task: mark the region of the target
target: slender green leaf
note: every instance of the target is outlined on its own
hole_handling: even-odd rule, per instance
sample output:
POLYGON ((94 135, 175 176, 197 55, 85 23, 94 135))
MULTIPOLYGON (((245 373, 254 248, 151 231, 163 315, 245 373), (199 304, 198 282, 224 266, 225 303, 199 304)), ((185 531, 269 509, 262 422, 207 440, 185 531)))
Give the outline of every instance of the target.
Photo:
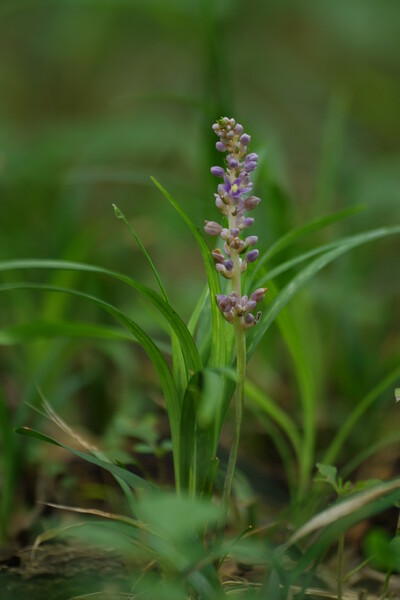
POLYGON ((353 514, 365 506, 387 495, 396 493, 396 497, 400 498, 400 479, 399 478, 376 485, 362 492, 355 493, 336 503, 315 516, 306 523, 296 532, 291 537, 287 543, 288 547, 314 532, 332 524, 336 524, 338 520, 353 514))
POLYGON ((221 314, 215 301, 215 296, 220 293, 220 284, 212 256, 204 239, 199 230, 168 192, 162 186, 153 176, 151 179, 156 186, 171 204, 186 223, 194 235, 202 253, 203 258, 207 275, 210 292, 212 321, 212 338, 210 364, 211 367, 218 367, 225 366, 226 362, 224 329, 225 331, 225 322, 221 314))
POLYGON ((383 393, 388 387, 393 385, 400 376, 400 365, 393 370, 359 402, 339 429, 336 435, 325 454, 323 458, 323 463, 334 463, 345 441, 356 424, 369 408, 383 393))
POLYGON ((16 433, 29 437, 37 439, 62 448, 74 454, 80 458, 88 462, 96 465, 108 471, 118 478, 124 481, 135 490, 155 490, 154 486, 145 480, 127 470, 112 463, 107 462, 89 454, 80 451, 70 447, 50 437, 28 427, 24 427, 16 429, 16 433))
POLYGON ((0 271, 10 270, 31 269, 49 269, 72 270, 101 274, 109 276, 119 280, 125 283, 136 290, 147 298, 159 311, 167 320, 176 334, 180 342, 183 352, 188 371, 193 373, 201 369, 202 365, 200 357, 193 339, 184 323, 177 313, 173 310, 169 304, 154 291, 131 278, 125 275, 97 266, 65 261, 45 260, 18 260, 10 261, 0 262, 0 271))
MULTIPOLYGON (((264 411, 285 433, 290 441, 297 455, 299 455, 301 450, 301 438, 297 426, 285 412, 270 398, 266 392, 262 391, 253 383, 246 379, 245 386, 245 396, 264 411)), ((236 382, 237 378, 236 372, 232 369, 223 369, 220 371, 233 381, 236 382)))
MULTIPOLYGON (((311 367, 295 321, 290 312, 287 310, 281 312, 277 317, 277 324, 292 358, 297 382, 299 390, 302 409, 301 414, 302 421, 303 437, 298 460, 300 469, 298 486, 297 490, 298 498, 302 498, 307 488, 314 463, 314 452, 316 432, 315 416, 316 400, 316 390, 311 367)), ((279 292, 272 281, 269 287, 269 293, 277 296, 279 292)))
POLYGON ((203 494, 212 487, 212 479, 216 476, 215 465, 215 456, 217 444, 214 438, 214 427, 215 417, 223 400, 225 378, 221 374, 220 369, 206 369, 192 377, 187 390, 182 407, 180 437, 180 458, 182 482, 194 495, 198 493, 203 494))
POLYGON ((345 479, 361 464, 370 457, 376 454, 391 445, 398 444, 400 441, 400 432, 385 436, 385 438, 371 445, 369 445, 360 452, 351 458, 351 459, 340 471, 342 478, 345 479))
MULTIPOLYGON (((110 304, 98 298, 82 292, 75 290, 60 288, 43 284, 21 283, 7 284, 0 285, 0 291, 25 290, 29 289, 71 294, 78 297, 88 300, 107 311, 109 313, 133 334, 138 341, 144 348, 157 371, 164 392, 171 429, 171 434, 174 452, 174 460, 178 461, 179 448, 180 404, 175 384, 168 366, 163 356, 158 348, 147 334, 132 320, 124 313, 110 304)), ((177 485, 179 489, 179 480, 178 465, 175 461, 175 466, 177 478, 177 485)))
MULTIPOLYGON (((183 397, 184 391, 186 388, 190 374, 185 367, 185 361, 179 338, 176 335, 172 329, 171 332, 171 339, 173 362, 174 377, 178 392, 179 397, 183 397)), ((121 210, 114 204, 113 205, 114 211, 117 218, 122 219, 129 229, 135 239, 147 261, 152 271, 160 289, 162 295, 166 303, 172 308, 168 298, 167 293, 156 268, 150 256, 140 238, 121 210)), ((198 366, 200 367, 200 361, 198 366)))
POLYGON ((146 259, 154 275, 165 301, 169 304, 167 294, 158 272, 150 256, 133 227, 131 225, 119 207, 113 204, 115 214, 118 219, 122 219, 129 229, 131 233, 135 239, 146 259))
POLYGON ((329 508, 311 519, 295 533, 283 548, 287 548, 301 539, 313 533, 313 542, 299 559, 290 574, 290 580, 294 582, 308 569, 310 562, 319 561, 329 547, 357 523, 374 515, 381 513, 397 503, 400 499, 400 480, 396 479, 378 485, 363 492, 353 494, 339 501, 329 508), (318 530, 322 530, 318 538, 315 537, 318 530))
MULTIPOLYGON (((120 328, 89 323, 64 321, 60 320, 55 321, 39 320, 29 322, 7 327, 0 330, 0 345, 10 345, 28 342, 39 338, 50 339, 61 337, 74 338, 91 338, 107 340, 126 341, 132 342, 132 336, 124 331, 120 328)), ((161 341, 156 343, 159 347, 163 344, 161 341)), ((164 349, 167 350, 168 346, 164 343, 164 349)))
POLYGON ((317 273, 330 263, 343 254, 356 247, 383 237, 400 233, 400 225, 393 227, 386 227, 374 230, 346 238, 340 246, 324 254, 312 262, 293 278, 291 282, 283 289, 273 302, 255 329, 249 344, 248 354, 248 358, 251 357, 260 340, 273 322, 277 316, 304 284, 312 278, 317 273))
POLYGON ((306 224, 294 229, 283 236, 272 245, 260 258, 253 272, 253 279, 257 273, 266 262, 279 252, 296 242, 305 237, 309 234, 323 229, 335 223, 360 213, 365 209, 365 205, 360 204, 353 207, 346 208, 330 214, 318 218, 306 224))
POLYGON ((190 318, 188 325, 188 329, 192 336, 194 336, 196 328, 198 324, 201 315, 206 305, 207 299, 209 295, 209 288, 207 284, 203 290, 202 294, 201 294, 197 303, 190 318))

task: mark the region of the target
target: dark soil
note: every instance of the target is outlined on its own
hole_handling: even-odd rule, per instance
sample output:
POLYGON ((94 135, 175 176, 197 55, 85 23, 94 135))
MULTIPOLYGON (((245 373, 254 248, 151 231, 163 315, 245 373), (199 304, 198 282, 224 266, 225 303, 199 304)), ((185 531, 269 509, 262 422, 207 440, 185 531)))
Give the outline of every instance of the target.
POLYGON ((73 547, 60 544, 44 544, 36 550, 34 556, 31 548, 12 553, 5 553, 0 559, 0 600, 72 600, 86 594, 97 594, 92 597, 98 600, 115 600, 121 594, 128 594, 132 583, 127 568, 119 558, 111 553, 106 553, 82 547, 73 547))

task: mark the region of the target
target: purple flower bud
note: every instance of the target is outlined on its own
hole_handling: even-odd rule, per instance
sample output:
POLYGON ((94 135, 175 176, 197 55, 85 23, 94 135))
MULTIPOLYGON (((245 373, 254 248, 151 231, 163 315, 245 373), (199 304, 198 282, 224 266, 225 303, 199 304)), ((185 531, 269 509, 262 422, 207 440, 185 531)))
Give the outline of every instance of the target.
POLYGON ((227 148, 226 148, 225 144, 221 141, 217 141, 215 145, 217 150, 221 152, 225 152, 227 148))
POLYGON ((222 226, 217 223, 212 221, 205 221, 206 224, 204 228, 205 232, 209 235, 216 236, 220 234, 222 230, 222 226))
POLYGON ((215 262, 216 263, 224 263, 225 259, 222 253, 219 249, 216 249, 212 251, 212 255, 215 262))
POLYGON ((216 263, 216 270, 223 276, 228 279, 230 279, 233 277, 233 273, 232 270, 227 270, 224 264, 222 264, 218 263, 217 265, 216 263))
POLYGON ((213 131, 216 132, 220 130, 220 126, 219 123, 214 123, 212 126, 213 131))
POLYGON ((223 228, 220 234, 222 239, 224 240, 228 240, 230 237, 230 233, 229 229, 225 228, 223 228))
POLYGON ((245 198, 243 202, 243 207, 247 210, 251 210, 255 208, 261 201, 258 197, 254 196, 250 196, 250 197, 245 198))
POLYGON ((246 254, 246 261, 249 263, 251 263, 258 259, 259 254, 259 252, 257 249, 253 249, 255 250, 252 250, 246 254))
POLYGON ((254 223, 254 218, 250 217, 246 217, 248 218, 243 219, 243 227, 246 228, 247 228, 251 227, 254 223))
POLYGON ((246 237, 245 242, 246 247, 255 245, 258 241, 258 236, 252 235, 254 236, 250 236, 246 237))
POLYGON ((215 203, 217 208, 226 216, 228 215, 228 210, 225 204, 221 198, 219 197, 221 196, 216 195, 216 198, 215 203))
POLYGON ((253 292, 250 297, 251 302, 252 301, 255 301, 256 303, 261 302, 264 298, 267 291, 267 288, 259 288, 253 292))
POLYGON ((246 311, 250 312, 250 311, 254 310, 257 304, 254 300, 249 300, 247 303, 246 307, 246 311))
POLYGON ((248 154, 246 158, 246 162, 249 161, 253 161, 257 162, 259 158, 259 157, 255 152, 248 154))
POLYGON ((218 166, 214 166, 210 169, 212 174, 217 177, 223 177, 225 173, 223 168, 218 166))
POLYGON ((226 260, 224 263, 224 265, 227 271, 232 271, 234 267, 234 264, 232 260, 226 260))
POLYGON ((244 318, 243 321, 246 327, 247 328, 253 326, 255 323, 255 317, 251 313, 247 313, 244 318))
POLYGON ((234 129, 236 134, 239 135, 241 135, 243 132, 243 127, 240 123, 236 124, 235 129, 234 129))
POLYGON ((230 232, 233 237, 237 237, 239 235, 240 231, 238 228, 232 228, 230 231, 230 232))
POLYGON ((238 160, 231 156, 228 156, 227 159, 227 163, 230 168, 234 168, 238 167, 239 163, 238 160))
POLYGON ((246 171, 246 172, 250 172, 256 169, 257 167, 257 162, 253 161, 247 162, 246 160, 244 167, 246 171))
POLYGON ((241 145, 246 146, 250 143, 252 137, 247 134, 243 134, 242 136, 241 134, 240 141, 241 145))
POLYGON ((237 296, 236 292, 231 292, 229 296, 229 298, 231 302, 234 307, 237 305, 238 301, 238 294, 237 296))
POLYGON ((230 298, 225 295, 217 295, 216 297, 219 308, 224 312, 229 310, 232 308, 232 304, 230 298))
POLYGON ((229 246, 237 252, 240 253, 244 250, 244 246, 245 246, 244 242, 238 237, 234 237, 229 240, 229 246))
POLYGON ((217 188, 218 194, 222 197, 226 196, 225 185, 221 183, 222 184, 219 184, 217 188))

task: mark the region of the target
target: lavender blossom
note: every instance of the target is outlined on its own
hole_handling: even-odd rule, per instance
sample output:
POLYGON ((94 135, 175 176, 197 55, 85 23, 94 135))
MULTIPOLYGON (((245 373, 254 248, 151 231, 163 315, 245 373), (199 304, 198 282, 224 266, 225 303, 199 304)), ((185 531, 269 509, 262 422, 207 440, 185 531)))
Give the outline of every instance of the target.
POLYGON ((239 319, 243 330, 256 325, 261 315, 259 311, 255 317, 252 312, 264 298, 267 288, 260 288, 251 294, 250 298, 241 295, 241 286, 240 277, 242 272, 246 270, 249 263, 253 263, 259 257, 259 251, 253 248, 259 238, 253 234, 242 239, 241 235, 243 230, 252 226, 254 222, 253 217, 247 217, 246 212, 253 209, 261 202, 257 196, 248 196, 253 186, 250 180, 250 173, 257 168, 258 156, 255 152, 247 152, 252 137, 243 132, 243 126, 239 124, 232 118, 222 117, 212 127, 219 139, 216 144, 217 151, 226 152, 225 168, 217 166, 211 167, 211 173, 218 178, 223 178, 223 183, 219 183, 215 197, 215 204, 221 213, 228 221, 225 227, 215 222, 206 221, 205 230, 207 234, 221 237, 224 241, 223 251, 217 248, 212 253, 217 271, 224 277, 232 280, 232 292, 228 295, 218 295, 216 299, 220 310, 227 321, 233 323, 239 319), (248 251, 243 259, 239 256, 248 251))

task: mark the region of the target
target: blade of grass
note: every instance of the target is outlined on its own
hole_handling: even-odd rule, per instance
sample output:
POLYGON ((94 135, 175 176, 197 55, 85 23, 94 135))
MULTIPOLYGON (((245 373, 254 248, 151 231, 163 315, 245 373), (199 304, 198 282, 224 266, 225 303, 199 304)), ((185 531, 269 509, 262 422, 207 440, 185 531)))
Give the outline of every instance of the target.
MULTIPOLYGON (((300 240, 310 234, 323 229, 333 224, 360 213, 365 210, 365 205, 360 204, 355 206, 340 210, 318 218, 289 232, 276 241, 260 258, 252 274, 252 280, 253 282, 258 271, 275 255, 295 242, 300 240)), ((252 282, 249 283, 250 287, 252 282)))
POLYGON ((212 338, 210 362, 209 366, 214 367, 226 366, 226 357, 224 339, 225 322, 221 314, 215 301, 215 296, 220 293, 220 282, 214 264, 211 253, 203 237, 198 229, 178 204, 154 177, 150 177, 154 184, 171 204, 187 224, 194 236, 200 248, 204 261, 210 293, 212 322, 212 338))
POLYGON ((357 454, 340 470, 340 474, 344 480, 361 464, 370 457, 377 453, 381 450, 387 448, 388 446, 400 443, 400 431, 374 444, 370 445, 357 454))
POLYGON ((400 479, 398 478, 377 485, 362 492, 353 494, 337 502, 333 505, 315 516, 306 523, 292 535, 286 544, 286 547, 293 545, 303 538, 320 529, 332 524, 336 524, 338 520, 353 514, 365 506, 384 496, 396 493, 396 497, 400 499, 400 479))
MULTIPOLYGON (((260 390, 256 385, 247 379, 245 383, 245 394, 247 398, 260 408, 283 430, 290 441, 297 456, 301 450, 301 437, 296 425, 286 413, 276 404, 274 400, 269 397, 265 392, 260 390)), ((237 376, 236 372, 232 369, 226 369, 228 368, 219 370, 232 380, 236 382, 237 376)))
MULTIPOLYGON (((179 397, 182 398, 188 383, 188 379, 190 375, 185 368, 185 361, 179 339, 174 332, 172 328, 170 332, 171 339, 174 377, 177 387, 179 397)), ((167 293, 156 268, 151 258, 144 245, 141 241, 138 235, 121 210, 113 203, 114 212, 117 218, 121 219, 125 223, 138 244, 150 267, 158 284, 162 295, 166 303, 172 308, 168 298, 167 293)), ((200 367, 200 362, 198 366, 200 367)))
POLYGON ((248 359, 252 356, 259 342, 280 312, 303 286, 308 281, 321 270, 339 257, 352 249, 372 241, 392 235, 400 233, 400 226, 393 227, 385 227, 346 238, 341 245, 333 250, 327 252, 312 262, 293 278, 278 295, 262 318, 249 342, 248 351, 248 359))
POLYGON ((114 464, 107 462, 89 454, 79 451, 60 442, 49 436, 43 434, 37 431, 27 427, 23 427, 15 430, 16 433, 22 435, 40 440, 62 448, 72 453, 82 459, 92 464, 94 464, 108 471, 116 477, 121 479, 124 481, 135 490, 156 490, 155 486, 138 476, 125 469, 114 464))
POLYGON ((329 508, 311 519, 292 536, 287 544, 279 548, 279 554, 288 549, 289 545, 296 543, 302 538, 314 533, 313 539, 307 550, 299 559, 289 575, 289 579, 294 583, 303 572, 309 568, 309 564, 314 561, 319 562, 329 547, 357 523, 382 512, 399 502, 400 496, 400 480, 396 479, 378 485, 363 492, 349 496, 344 500, 339 501, 329 508), (315 533, 321 529, 323 530, 316 540, 315 533))
MULTIPOLYGON (((4 328, 0 330, 0 345, 12 345, 25 343, 37 339, 51 339, 63 337, 70 338, 89 338, 105 340, 126 341, 132 342, 132 336, 119 328, 83 322, 75 322, 59 320, 55 321, 38 320, 28 322, 4 328)), ((170 347, 161 341, 156 341, 157 346, 166 353, 170 352, 170 347)))
POLYGON ((73 270, 106 275, 117 279, 135 289, 149 300, 154 305, 170 324, 179 339, 184 355, 189 374, 201 370, 202 366, 201 360, 197 349, 193 339, 183 321, 167 302, 151 289, 125 275, 97 266, 65 261, 41 260, 19 260, 0 262, 0 271, 27 269, 48 269, 73 270))
MULTIPOLYGON (((299 448, 297 456, 299 467, 299 480, 297 489, 298 499, 301 499, 305 494, 311 475, 312 470, 314 463, 314 452, 316 432, 315 418, 316 400, 316 391, 313 377, 313 373, 302 344, 296 323, 288 309, 288 307, 277 316, 277 324, 293 361, 296 379, 299 390, 300 398, 302 409, 301 413, 303 434, 302 437, 302 442, 299 448)), ((276 296, 278 295, 278 290, 272 281, 269 286, 269 291, 276 296)))
POLYGON ((193 311, 188 324, 188 329, 192 336, 194 337, 197 326, 202 313, 205 308, 208 296, 209 296, 209 288, 207 284, 203 290, 202 294, 201 294, 197 303, 193 311))
POLYGON ((131 233, 135 239, 146 259, 152 271, 160 289, 165 301, 169 304, 169 302, 167 294, 158 272, 150 256, 145 247, 141 241, 138 235, 123 213, 117 205, 113 204, 114 213, 118 219, 122 219, 129 229, 131 233))
POLYGON ((132 333, 145 350, 154 366, 158 374, 165 398, 170 423, 173 448, 175 472, 176 476, 176 484, 179 490, 179 471, 178 467, 179 445, 180 404, 175 384, 168 366, 163 356, 158 348, 147 334, 132 320, 124 313, 112 305, 98 298, 82 292, 75 290, 54 287, 43 284, 21 283, 7 284, 0 285, 0 291, 27 290, 27 289, 70 294, 87 300, 104 309, 132 333))
POLYGON ((400 377, 400 366, 398 366, 383 378, 357 405, 350 414, 344 423, 339 429, 335 437, 326 452, 322 460, 323 463, 328 464, 333 464, 337 458, 340 451, 345 441, 356 424, 369 408, 389 387, 393 385, 396 380, 400 377))

